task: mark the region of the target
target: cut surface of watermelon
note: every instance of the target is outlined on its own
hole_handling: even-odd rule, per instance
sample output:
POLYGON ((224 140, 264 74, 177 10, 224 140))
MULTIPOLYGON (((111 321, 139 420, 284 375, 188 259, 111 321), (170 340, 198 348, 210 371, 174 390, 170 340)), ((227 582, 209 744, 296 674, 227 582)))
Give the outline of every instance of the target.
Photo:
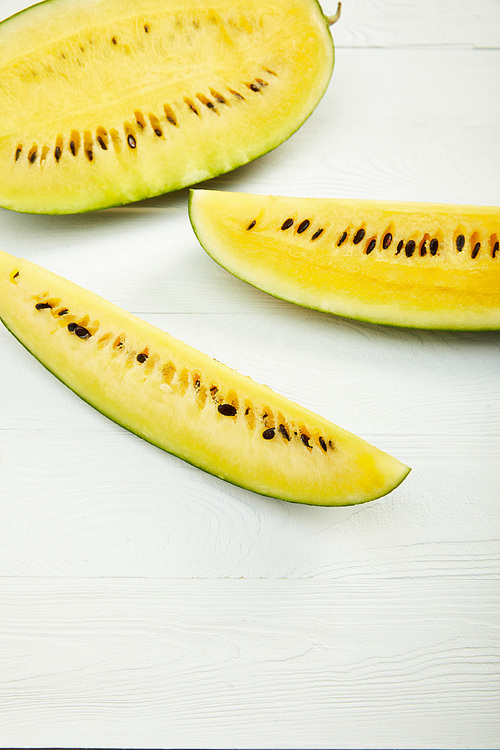
POLYGON ((369 322, 411 327, 459 330, 491 330, 500 328, 500 211, 499 207, 287 197, 260 195, 214 190, 191 190, 190 219, 199 241, 208 254, 234 275, 273 295, 303 306, 369 322))
POLYGON ((261 385, 81 287, 30 262, 0 252, 0 317, 8 329, 43 365, 83 399, 111 419, 155 445, 223 479, 252 491, 289 501, 317 505, 348 505, 365 502, 389 493, 404 479, 410 469, 399 461, 320 416, 261 385))
POLYGON ((271 150, 295 132, 317 105, 330 80, 335 57, 328 22, 316 0, 216 0, 85 0, 46 0, 0 23, 0 205, 20 211, 39 213, 72 213, 118 205, 172 191, 238 167, 271 150))

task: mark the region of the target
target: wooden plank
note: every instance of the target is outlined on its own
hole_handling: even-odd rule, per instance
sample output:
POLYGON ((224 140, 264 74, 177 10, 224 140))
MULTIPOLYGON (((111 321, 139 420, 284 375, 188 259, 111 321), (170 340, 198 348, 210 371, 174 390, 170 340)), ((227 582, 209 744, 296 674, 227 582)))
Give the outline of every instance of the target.
POLYGON ((189 748, 272 747, 417 748, 498 747, 499 727, 498 581, 397 581, 375 582, 253 581, 49 580, 0 580, 2 669, 0 679, 0 745, 4 747, 136 747, 189 748))
POLYGON ((497 334, 481 335, 402 331, 335 321, 305 311, 289 316, 149 315, 147 320, 169 328, 172 333, 331 419, 400 458, 413 468, 412 474, 393 494, 367 507, 341 509, 304 508, 262 498, 222 482, 144 443, 103 417, 69 391, 26 352, 5 330, 0 336, 5 361, 1 372, 0 469, 3 486, 3 522, 0 528, 0 575, 141 575, 185 577, 289 577, 480 576, 497 575, 500 483, 498 470, 500 409, 500 348, 497 334))
MULTIPOLYGON (((0 506, 0 747, 105 747, 497 748, 499 744, 499 621, 500 439, 499 336, 393 330, 351 322, 286 305, 231 277, 203 254, 187 218, 187 190, 124 208, 75 217, 26 216, 0 210, 1 247, 46 265, 332 419, 408 462, 414 470, 402 487, 386 498, 358 508, 325 509, 296 506, 253 495, 208 476, 126 433, 71 395, 0 327, 0 506)), ((345 0, 341 22, 332 29, 338 53, 331 84, 317 110, 291 139, 256 162, 202 186, 278 194, 500 204, 498 130, 500 114, 498 91, 500 6, 497 0, 345 0)), ((26 0, 0 0, 0 18, 27 6, 26 0)), ((334 12, 337 0, 323 0, 324 12, 334 12)))
MULTIPOLYGON (((362 47, 378 46, 387 47, 416 45, 423 46, 461 46, 486 48, 499 47, 498 30, 500 23, 500 10, 496 0, 483 0, 474 3, 464 0, 401 0, 347 0, 343 2, 341 20, 331 29, 337 47, 351 46, 362 47)), ((0 0, 0 20, 28 7, 28 0, 0 0)), ((326 15, 333 15, 337 6, 337 0, 322 0, 321 5, 326 15)))
MULTIPOLYGON (((343 2, 341 19, 331 30, 337 46, 367 47, 371 46, 394 47, 417 45, 424 47, 430 45, 443 47, 460 46, 472 48, 499 48, 500 8, 496 0, 483 0, 473 3, 463 0, 418 0, 354 0, 343 2)), ((325 12, 331 13, 336 4, 334 0, 323 0, 321 4, 325 12)))
POLYGON ((100 431, 67 432, 43 429, 0 432, 0 471, 2 478, 2 523, 0 527, 0 576, 132 576, 183 578, 330 578, 335 579, 433 577, 456 579, 499 577, 500 486, 498 476, 499 438, 478 437, 474 442, 446 436, 367 435, 373 442, 406 459, 414 469, 404 484, 387 497, 364 506, 333 509, 295 505, 259 496, 212 477, 109 424, 100 431))

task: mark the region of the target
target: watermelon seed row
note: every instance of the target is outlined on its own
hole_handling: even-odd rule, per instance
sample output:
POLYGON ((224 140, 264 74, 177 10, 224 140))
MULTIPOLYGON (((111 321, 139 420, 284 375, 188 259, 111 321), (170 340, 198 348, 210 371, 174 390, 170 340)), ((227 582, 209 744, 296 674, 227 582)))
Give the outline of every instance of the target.
MULTIPOLYGON (((163 377, 163 382, 160 387, 164 393, 175 392, 172 383, 176 380, 178 389, 183 396, 191 385, 196 394, 198 407, 203 409, 209 399, 216 405, 218 413, 223 417, 237 417, 239 411, 242 411, 248 427, 252 429, 256 426, 256 422, 253 405, 247 401, 244 408, 240 410, 238 395, 232 391, 222 398, 218 386, 212 383, 209 388, 203 385, 201 373, 191 373, 185 368, 179 370, 173 362, 161 365, 158 357, 150 355, 148 346, 138 353, 128 350, 125 344, 126 338, 125 334, 114 335, 106 332, 97 341, 98 348, 108 345, 112 342, 112 351, 125 357, 129 368, 134 362, 143 365, 152 360, 152 367, 159 367, 163 377)), ((285 442, 290 442, 294 434, 304 446, 311 450, 314 446, 311 442, 313 438, 310 432, 305 426, 297 427, 290 426, 281 414, 276 417, 269 407, 265 407, 259 418, 264 428, 261 433, 262 438, 267 441, 272 440, 279 434, 285 442)), ((96 335, 99 329, 98 320, 91 324, 87 315, 86 317, 62 323, 69 333, 82 340, 87 340, 96 335)), ((46 299, 46 295, 38 295, 35 307, 36 311, 50 310, 54 317, 61 318, 70 315, 69 309, 61 305, 61 300, 46 299)), ((324 453, 335 449, 334 442, 318 435, 315 442, 324 453)), ((12 283, 17 283, 18 271, 11 277, 12 283)))
MULTIPOLYGON (((201 117, 200 104, 219 116, 220 113, 215 103, 230 106, 230 100, 219 91, 211 87, 210 92, 213 100, 204 94, 199 92, 194 98, 184 97, 184 103, 189 110, 197 116, 201 117)), ((73 157, 77 157, 83 144, 83 148, 85 155, 89 162, 94 161, 94 143, 91 130, 85 130, 83 134, 75 130, 70 133, 68 144, 69 150, 73 157)), ((152 129, 157 138, 163 138, 164 132, 160 118, 152 113, 145 117, 143 113, 138 110, 134 113, 136 127, 140 133, 147 128, 148 118, 152 129)), ((95 141, 104 152, 108 150, 110 139, 116 150, 120 150, 121 137, 118 131, 113 128, 107 130, 101 126, 96 129, 95 141)), ((241 84, 254 93, 262 93, 264 88, 270 85, 267 80, 257 76, 253 81, 246 81, 241 84)), ((135 150, 138 144, 134 127, 126 121, 123 127, 127 145, 131 150, 135 150)), ((171 105, 167 103, 163 105, 165 121, 175 127, 179 126, 178 117, 171 105)), ((60 133, 56 139, 53 156, 56 163, 60 162, 64 152, 63 137, 60 133)), ((34 142, 27 152, 27 159, 29 164, 35 164, 39 156, 39 145, 34 142)), ((227 87, 227 92, 238 100, 246 101, 246 97, 234 88, 227 87)), ((14 161, 18 162, 25 146, 18 142, 14 152, 14 161)), ((39 163, 43 165, 49 152, 49 148, 45 143, 40 153, 39 163)), ((264 70, 273 75, 278 75, 269 69, 264 70)))
MULTIPOLYGON (((400 239, 396 247, 395 255, 400 255, 404 249, 405 257, 413 257, 418 248, 418 254, 423 258, 428 252, 432 256, 437 256, 439 247, 439 238, 426 235, 418 242, 413 239, 406 241, 400 239)), ((470 257, 473 259, 477 258, 482 246, 475 231, 471 236, 470 241, 471 253, 470 257)), ((492 234, 489 239, 492 258, 500 257, 500 249, 497 234, 492 234)), ((364 227, 360 227, 353 235, 352 244, 357 246, 366 238, 366 231, 364 227)), ((367 241, 363 251, 367 256, 375 250, 377 242, 377 236, 371 236, 367 241)), ((384 250, 389 249, 394 239, 392 233, 388 231, 383 234, 381 245, 384 250)), ((301 235, 311 226, 311 219, 305 219, 296 225, 296 234, 301 235)), ((458 252, 462 252, 466 243, 465 234, 461 233, 456 235, 455 244, 458 252)), ((294 226, 295 222, 292 217, 288 217, 280 224, 280 231, 286 231, 294 226)), ((344 230, 337 239, 336 246, 340 247, 349 237, 349 230, 344 230)), ((319 227, 311 236, 310 241, 315 241, 324 233, 325 227, 319 227)), ((247 226, 247 231, 254 229, 258 222, 254 218, 247 226)))

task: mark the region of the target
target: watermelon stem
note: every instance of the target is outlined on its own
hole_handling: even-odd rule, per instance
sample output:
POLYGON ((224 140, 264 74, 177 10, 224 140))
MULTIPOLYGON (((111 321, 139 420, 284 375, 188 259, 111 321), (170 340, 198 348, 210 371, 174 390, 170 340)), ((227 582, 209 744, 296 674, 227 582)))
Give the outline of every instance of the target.
POLYGON ((337 10, 335 14, 332 16, 326 16, 326 20, 329 26, 333 25, 335 23, 339 20, 341 13, 341 2, 338 2, 337 10))

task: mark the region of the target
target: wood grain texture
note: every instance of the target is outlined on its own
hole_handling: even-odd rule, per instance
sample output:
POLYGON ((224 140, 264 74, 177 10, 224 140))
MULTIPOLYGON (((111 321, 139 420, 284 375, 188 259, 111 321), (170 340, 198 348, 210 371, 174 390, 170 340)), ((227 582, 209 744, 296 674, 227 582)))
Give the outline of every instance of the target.
MULTIPOLYGON (((496 474, 489 470, 492 457, 444 455, 439 451, 440 441, 427 441, 427 455, 413 447, 416 439, 404 441, 404 455, 414 465, 407 486, 364 508, 319 509, 282 503, 241 490, 208 475, 201 478, 197 470, 112 427, 109 432, 67 433, 67 445, 61 450, 64 466, 55 471, 47 443, 57 439, 57 432, 10 434, 10 461, 4 476, 3 522, 0 531, 0 574, 6 576, 136 576, 175 578, 330 578, 337 579, 429 578, 498 579, 500 570, 498 563, 499 543, 496 531, 500 523, 496 474), (30 474, 23 472, 25 449, 33 456, 30 474)), ((377 435, 378 441, 389 448, 401 443, 400 437, 377 435)), ((497 457, 499 441, 489 447, 497 457)))
POLYGON ((0 582, 2 606, 0 637, 8 647, 0 682, 0 742, 11 747, 46 746, 115 747, 229 748, 234 747, 435 748, 439 736, 439 747, 495 747, 500 727, 498 713, 498 637, 499 607, 496 584, 489 582, 410 582, 214 581, 88 580, 4 580, 0 582), (442 716, 448 716, 447 734, 443 737, 442 716))
MULTIPOLYGON (((342 21, 333 26, 333 34, 337 47, 352 46, 364 48, 374 46, 380 47, 435 46, 443 48, 458 46, 469 48, 499 48, 498 30, 500 26, 500 6, 495 0, 484 0, 474 3, 462 0, 347 0, 342 5, 342 21)), ((331 13, 336 3, 324 0, 321 4, 326 13, 331 13)))
POLYGON ((147 444, 107 420, 65 388, 6 333, 0 339, 9 364, 4 367, 7 393, 22 387, 23 398, 5 413, 0 434, 0 466, 4 480, 8 523, 0 527, 0 575, 144 575, 182 577, 245 577, 358 576, 383 577, 390 573, 399 576, 498 576, 498 545, 500 481, 498 470, 500 405, 498 378, 500 351, 497 334, 473 335, 397 331, 329 320, 304 310, 293 316, 242 315, 230 320, 224 315, 201 316, 147 316, 148 320, 233 366, 356 433, 414 467, 411 475, 397 491, 369 507, 342 509, 303 508, 260 497, 217 480, 147 444))
MULTIPOLYGON (((2 327, 0 338, 0 747, 201 748, 497 748, 500 744, 499 658, 500 418, 500 335, 399 330, 362 324, 294 307, 248 286, 217 266, 199 247, 187 217, 187 190, 126 207, 82 216, 28 216, 0 210, 1 246, 64 275, 378 445, 413 467, 410 477, 392 495, 362 507, 327 509, 293 505, 254 495, 203 473, 132 436, 91 409, 42 368, 2 327)), ((301 129, 273 153, 201 187, 302 196, 389 199, 500 205, 500 101, 498 97, 500 5, 497 0, 344 0, 341 22, 332 28, 338 54, 332 81, 320 105, 301 129)), ((26 7, 24 0, 0 0, 0 18, 26 7)), ((324 12, 333 13, 337 3, 324 1, 324 12)))

